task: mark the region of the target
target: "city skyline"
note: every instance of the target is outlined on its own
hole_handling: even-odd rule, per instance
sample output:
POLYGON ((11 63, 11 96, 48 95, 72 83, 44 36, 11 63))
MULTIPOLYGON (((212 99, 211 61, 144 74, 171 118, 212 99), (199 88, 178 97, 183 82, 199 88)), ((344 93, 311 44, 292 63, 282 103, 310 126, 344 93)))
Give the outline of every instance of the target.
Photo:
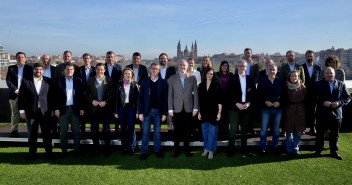
POLYGON ((177 56, 177 44, 180 40, 182 48, 191 47, 192 42, 197 41, 198 47, 198 56, 211 55, 222 53, 230 53, 241 54, 246 47, 251 47, 254 53, 266 53, 273 54, 277 52, 283 54, 290 49, 303 54, 308 48, 317 51, 332 47, 349 49, 352 42, 352 25, 350 9, 352 2, 347 0, 329 1, 296 1, 292 2, 268 1, 233 2, 229 1, 216 2, 210 1, 202 1, 200 5, 199 1, 130 1, 126 2, 104 1, 37 1, 3 0, 0 4, 2 8, 0 15, 0 44, 4 47, 4 51, 13 54, 19 51, 23 51, 30 55, 41 55, 45 53, 52 55, 62 55, 63 50, 71 50, 74 56, 79 56, 86 52, 99 56, 104 55, 108 50, 112 50, 117 54, 131 59, 132 53, 136 51, 141 52, 143 59, 153 59, 163 52, 168 53, 169 57, 177 56))

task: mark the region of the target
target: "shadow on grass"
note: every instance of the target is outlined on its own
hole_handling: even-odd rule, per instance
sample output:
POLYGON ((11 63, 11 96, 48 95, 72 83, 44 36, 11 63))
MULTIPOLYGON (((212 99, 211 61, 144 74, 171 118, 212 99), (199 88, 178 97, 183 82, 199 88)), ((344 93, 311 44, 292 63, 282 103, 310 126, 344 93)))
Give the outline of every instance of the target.
MULTIPOLYGON (((298 156, 293 156, 285 154, 281 154, 280 156, 276 156, 269 152, 266 156, 261 156, 256 152, 254 153, 255 157, 247 157, 237 152, 234 157, 231 158, 227 157, 225 148, 219 148, 219 152, 217 152, 212 160, 207 159, 207 157, 200 157, 203 150, 203 147, 195 147, 192 153, 193 157, 187 159, 183 153, 176 159, 171 158, 172 148, 164 148, 164 159, 159 159, 150 151, 147 160, 143 161, 139 160, 140 152, 137 153, 131 156, 129 155, 122 156, 121 153, 120 147, 116 147, 111 156, 107 157, 102 154, 100 154, 94 158, 88 148, 85 148, 80 156, 76 156, 69 151, 69 155, 64 158, 60 158, 60 149, 56 148, 54 150, 54 155, 52 159, 47 159, 43 149, 39 149, 39 153, 37 155, 37 159, 30 165, 42 164, 65 165, 81 165, 104 166, 116 166, 116 169, 121 170, 138 170, 151 168, 156 169, 180 169, 203 170, 211 170, 229 167, 245 166, 255 164, 275 163, 293 160, 303 160, 309 158, 313 158, 313 152, 308 154, 304 152, 298 156)), ((19 165, 28 165, 27 159, 28 157, 28 147, 20 147, 15 149, 17 152, 0 152, 0 163, 19 165)), ((0 149, 4 151, 12 149, 15 146, 0 145, 0 149)), ((253 151, 257 149, 253 147, 253 151)))

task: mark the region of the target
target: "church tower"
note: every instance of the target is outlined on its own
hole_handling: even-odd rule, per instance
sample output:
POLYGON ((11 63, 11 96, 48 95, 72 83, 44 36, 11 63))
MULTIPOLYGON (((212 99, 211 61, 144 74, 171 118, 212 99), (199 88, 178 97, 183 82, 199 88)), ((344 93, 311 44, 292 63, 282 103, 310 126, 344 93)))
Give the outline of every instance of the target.
POLYGON ((182 58, 182 54, 180 40, 177 46, 177 59, 178 59, 182 58))
POLYGON ((193 53, 193 57, 196 58, 197 56, 197 42, 195 41, 194 49, 193 53))

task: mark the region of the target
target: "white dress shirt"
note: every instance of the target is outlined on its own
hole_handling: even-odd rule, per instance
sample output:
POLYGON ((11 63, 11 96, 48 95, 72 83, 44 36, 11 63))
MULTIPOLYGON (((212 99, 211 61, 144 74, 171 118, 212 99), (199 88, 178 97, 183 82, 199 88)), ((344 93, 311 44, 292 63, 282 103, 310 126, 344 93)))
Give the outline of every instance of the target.
POLYGON ((51 78, 51 67, 50 64, 48 68, 43 70, 43 76, 50 78, 51 78))
POLYGON ((66 95, 67 99, 66 102, 66 106, 70 106, 74 104, 73 99, 73 77, 70 79, 69 79, 65 77, 66 89, 66 95))
POLYGON ((160 74, 163 80, 164 78, 165 80, 166 74, 167 67, 163 68, 164 67, 160 67, 160 74))
POLYGON ((246 75, 244 76, 242 76, 239 74, 238 73, 240 82, 242 94, 242 101, 243 103, 246 102, 246 75))

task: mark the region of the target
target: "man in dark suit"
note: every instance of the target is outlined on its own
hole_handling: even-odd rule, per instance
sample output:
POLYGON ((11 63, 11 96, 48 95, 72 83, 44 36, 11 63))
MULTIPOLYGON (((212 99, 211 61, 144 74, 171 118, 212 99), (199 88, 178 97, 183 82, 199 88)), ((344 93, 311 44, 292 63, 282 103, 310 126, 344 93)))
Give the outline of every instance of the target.
POLYGON ((189 144, 190 140, 190 134, 191 118, 197 115, 199 103, 198 91, 196 78, 187 73, 188 65, 186 60, 183 59, 179 61, 178 69, 179 69, 178 74, 173 75, 169 78, 168 91, 168 106, 169 114, 173 119, 174 128, 175 134, 174 144, 175 148, 172 157, 174 158, 178 157, 180 150, 179 144, 182 137, 184 141, 184 151, 187 157, 192 157, 190 150, 189 144))
MULTIPOLYGON (((82 88, 85 92, 87 82, 90 77, 95 77, 96 74, 94 66, 91 66, 91 55, 88 53, 84 53, 82 57, 83 59, 84 65, 80 67, 76 70, 74 75, 82 79, 82 88)), ((85 114, 81 116, 80 123, 81 135, 80 133, 81 139, 86 139, 86 135, 85 130, 86 126, 85 125, 88 121, 89 119, 88 114, 85 114)), ((82 103, 83 110, 86 112, 88 111, 89 103, 83 98, 81 103, 82 103)))
POLYGON ((132 69, 133 69, 134 73, 135 73, 135 77, 134 81, 138 83, 139 87, 140 86, 143 80, 148 77, 148 74, 147 69, 145 65, 140 64, 141 58, 141 54, 138 52, 134 52, 132 58, 132 64, 125 66, 132 69))
POLYGON ((37 148, 38 127, 40 124, 44 144, 46 152, 51 157, 52 149, 51 144, 49 123, 48 120, 52 113, 52 107, 51 109, 52 101, 52 81, 48 78, 42 76, 43 70, 43 65, 40 63, 34 63, 33 70, 34 76, 30 76, 23 78, 21 86, 19 91, 18 102, 18 106, 20 113, 21 118, 26 119, 28 131, 29 155, 28 161, 31 162, 35 160, 36 156, 37 148))
MULTIPOLYGON (((147 78, 148 76, 147 67, 141 64, 140 65, 141 58, 141 54, 138 52, 134 52, 132 58, 132 64, 131 64, 125 67, 132 68, 135 74, 135 78, 134 81, 137 82, 138 86, 140 87, 143 80, 147 78)), ((136 146, 137 142, 136 134, 134 130, 133 137, 133 141, 131 146, 133 151, 136 146)), ((142 127, 142 123, 138 120, 136 120, 136 124, 140 124, 140 128, 144 128, 142 127)), ((141 130, 143 134, 143 129, 141 129, 141 130)), ((117 127, 118 129, 118 126, 117 127)))
POLYGON ((305 83, 305 74, 302 66, 301 66, 295 62, 295 55, 294 51, 290 50, 286 52, 286 56, 288 63, 282 63, 281 65, 280 74, 280 78, 285 82, 287 80, 287 76, 290 71, 294 70, 298 70, 300 73, 300 78, 302 81, 304 85, 305 83))
MULTIPOLYGON (((111 84, 114 91, 116 90, 118 81, 120 81, 122 77, 122 68, 120 64, 115 63, 115 53, 112 51, 108 51, 106 54, 105 72, 104 75, 112 80, 111 84)), ((119 133, 118 128, 119 130, 119 121, 120 120, 116 119, 112 114, 108 116, 112 117, 110 118, 115 126, 115 132, 116 138, 119 134, 117 133, 119 133)), ((116 107, 110 107, 111 111, 112 110, 116 107)))
MULTIPOLYGON (((51 59, 49 55, 48 54, 44 54, 41 59, 42 62, 44 66, 43 72, 43 76, 50 78, 54 84, 54 79, 55 71, 56 67, 51 65, 50 66, 51 60, 51 59)), ((58 121, 56 117, 52 116, 51 118, 50 116, 50 126, 52 134, 52 138, 58 138, 58 124, 57 120, 58 121)))
POLYGON ((143 123, 143 130, 142 145, 141 150, 142 154, 140 158, 142 160, 146 160, 147 156, 149 140, 149 134, 151 125, 153 119, 154 139, 154 149, 155 153, 158 158, 163 158, 160 143, 161 141, 160 136, 161 122, 166 120, 167 110, 167 84, 166 80, 158 77, 158 74, 160 69, 160 65, 155 63, 151 63, 150 70, 151 76, 145 79, 142 84, 138 100, 138 108, 139 118, 143 123))
POLYGON ((241 128, 241 152, 250 157, 254 155, 247 149, 247 128, 251 112, 249 110, 253 107, 253 103, 255 90, 255 86, 254 81, 252 77, 248 75, 246 75, 247 63, 246 61, 242 60, 237 65, 238 74, 231 76, 227 85, 226 94, 226 101, 228 102, 230 122, 229 144, 228 155, 229 157, 233 157, 235 150, 235 138, 239 124, 241 128))
POLYGON ((110 104, 114 105, 114 94, 112 80, 104 75, 105 71, 105 65, 101 63, 98 63, 95 68, 96 72, 96 76, 88 79, 85 94, 84 96, 89 103, 90 104, 89 109, 89 113, 91 116, 91 130, 94 148, 94 155, 97 155, 99 144, 99 124, 101 123, 103 126, 103 135, 105 142, 106 147, 105 148, 105 155, 107 156, 111 155, 110 142, 110 125, 112 112, 110 104))
POLYGON ((168 57, 166 53, 161 53, 159 56, 160 71, 159 76, 160 77, 163 79, 168 80, 172 75, 176 74, 176 67, 172 66, 167 67, 168 57))
MULTIPOLYGON (((71 62, 72 58, 72 54, 71 51, 64 51, 63 56, 63 63, 60 64, 56 66, 55 72, 54 75, 54 81, 59 77, 64 76, 64 72, 65 66, 66 63, 71 62)), ((75 64, 74 69, 75 67, 75 71, 78 67, 75 64)))
POLYGON ((68 138, 67 131, 68 133, 69 124, 71 124, 71 128, 75 147, 74 148, 75 152, 78 153, 80 152, 80 129, 79 131, 80 121, 79 116, 85 114, 81 104, 83 96, 82 85, 81 87, 82 82, 80 78, 73 76, 74 72, 74 64, 69 62, 65 64, 64 72, 65 76, 60 77, 56 79, 55 86, 55 103, 54 107, 55 111, 55 116, 59 119, 60 129, 60 139, 62 154, 64 157, 67 153, 68 143, 68 138))
POLYGON ((25 64, 26 58, 26 56, 24 52, 18 52, 15 57, 16 57, 17 64, 9 66, 7 72, 6 81, 8 88, 9 102, 11 110, 11 125, 12 123, 10 137, 18 137, 18 125, 19 119, 18 102, 18 98, 19 90, 23 77, 30 76, 32 76, 33 73, 32 68, 30 65, 25 64))
POLYGON ((307 92, 308 97, 305 109, 306 113, 305 115, 306 117, 306 126, 310 128, 310 135, 314 135, 316 134, 315 125, 315 108, 316 106, 312 92, 312 87, 318 80, 322 70, 320 66, 314 64, 314 52, 311 50, 307 50, 305 55, 306 63, 302 65, 304 71, 305 77, 305 84, 307 92))
POLYGON ((313 95, 317 105, 316 112, 316 120, 317 122, 316 127, 317 131, 316 142, 316 151, 314 156, 319 157, 324 146, 324 135, 328 128, 330 131, 330 136, 329 141, 330 153, 331 157, 341 160, 343 160, 342 156, 338 154, 338 148, 339 130, 341 126, 342 120, 342 106, 347 105, 351 100, 349 92, 345 84, 341 81, 335 79, 335 71, 332 67, 327 67, 324 71, 324 77, 326 78, 317 82, 313 85, 313 95))
MULTIPOLYGON (((164 79, 168 82, 168 80, 172 75, 176 74, 176 67, 172 66, 167 67, 168 59, 168 57, 166 53, 161 53, 159 56, 160 71, 158 77, 164 79)), ((173 122, 172 124, 172 119, 170 115, 168 115, 167 118, 168 131, 168 137, 170 137, 173 135, 172 128, 173 122)))

